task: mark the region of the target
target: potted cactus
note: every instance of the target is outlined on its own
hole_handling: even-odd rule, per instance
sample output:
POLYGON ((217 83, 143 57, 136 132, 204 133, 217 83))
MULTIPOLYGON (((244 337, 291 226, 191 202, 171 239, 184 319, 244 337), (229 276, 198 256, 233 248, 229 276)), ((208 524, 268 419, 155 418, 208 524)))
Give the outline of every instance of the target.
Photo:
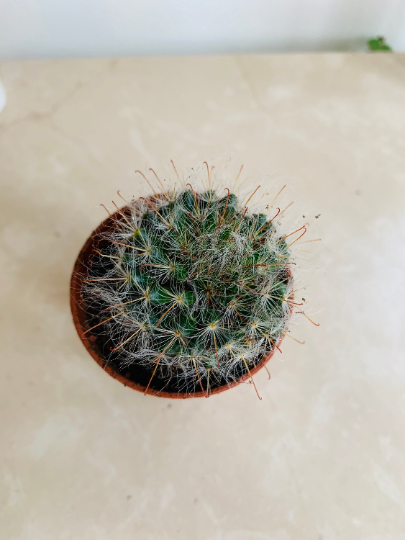
POLYGON ((261 400, 252 376, 271 358, 287 331, 293 308, 302 304, 294 301, 290 247, 307 231, 305 226, 290 234, 281 233, 275 221, 281 210, 268 205, 270 215, 248 210, 253 194, 241 201, 229 188, 213 189, 209 166, 205 163, 205 182, 200 187, 184 180, 183 187, 166 189, 158 177, 161 188, 149 195, 130 202, 110 216, 93 232, 78 256, 72 276, 71 306, 77 331, 85 346, 96 361, 111 375, 126 385, 145 393, 163 397, 208 397, 245 381, 251 381, 261 400))

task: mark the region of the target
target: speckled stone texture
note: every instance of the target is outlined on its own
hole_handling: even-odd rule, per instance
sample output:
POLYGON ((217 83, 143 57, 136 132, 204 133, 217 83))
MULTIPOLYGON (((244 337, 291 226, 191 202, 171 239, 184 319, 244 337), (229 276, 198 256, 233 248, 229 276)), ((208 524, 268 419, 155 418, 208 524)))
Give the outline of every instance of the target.
POLYGON ((405 524, 405 292, 405 54, 352 55, 352 54, 114 59, 0 63, 0 77, 7 92, 7 106, 0 114, 0 333, 1 355, 0 400, 0 535, 3 540, 403 540, 405 524), (258 401, 252 385, 246 384, 206 400, 166 401, 132 391, 106 375, 87 353, 73 328, 69 305, 69 281, 73 263, 84 241, 106 214, 97 205, 116 199, 117 188, 128 196, 140 196, 144 187, 134 170, 165 166, 171 158, 179 165, 231 154, 245 167, 247 182, 255 186, 263 170, 288 183, 297 196, 310 200, 317 215, 324 248, 323 271, 308 278, 319 329, 302 318, 293 335, 307 343, 302 346, 289 339, 270 362, 271 381, 263 369, 254 379, 264 400, 258 401))

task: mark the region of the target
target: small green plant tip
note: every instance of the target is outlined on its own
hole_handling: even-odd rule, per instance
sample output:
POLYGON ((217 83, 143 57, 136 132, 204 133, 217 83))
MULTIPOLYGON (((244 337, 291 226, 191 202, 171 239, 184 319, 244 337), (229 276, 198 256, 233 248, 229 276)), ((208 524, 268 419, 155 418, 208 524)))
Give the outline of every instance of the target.
POLYGON ((148 388, 156 383, 161 387, 169 380, 181 391, 209 393, 211 388, 232 382, 247 374, 270 352, 276 348, 287 330, 293 306, 290 244, 307 230, 286 234, 281 233, 274 219, 280 211, 270 206, 268 215, 249 211, 250 198, 242 205, 236 194, 227 189, 220 194, 209 185, 208 189, 197 191, 190 185, 178 191, 166 191, 134 200, 112 217, 112 226, 104 242, 105 248, 96 250, 84 289, 84 301, 101 315, 95 317, 93 332, 105 334, 112 345, 109 361, 127 367, 137 363, 150 371, 148 388))
POLYGON ((387 44, 384 37, 380 36, 380 37, 373 38, 368 41, 368 45, 369 51, 374 52, 392 52, 392 51, 391 47, 387 44))

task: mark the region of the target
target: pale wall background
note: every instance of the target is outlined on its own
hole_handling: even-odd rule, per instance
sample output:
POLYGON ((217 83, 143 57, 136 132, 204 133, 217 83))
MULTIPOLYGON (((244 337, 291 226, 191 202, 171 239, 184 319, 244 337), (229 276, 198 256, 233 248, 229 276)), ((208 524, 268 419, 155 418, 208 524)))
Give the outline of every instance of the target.
POLYGON ((90 56, 235 53, 301 51, 356 51, 364 49, 367 38, 382 34, 396 51, 405 51, 405 0, 68 0, 0 0, 0 57, 4 59, 13 58, 38 58, 90 56))

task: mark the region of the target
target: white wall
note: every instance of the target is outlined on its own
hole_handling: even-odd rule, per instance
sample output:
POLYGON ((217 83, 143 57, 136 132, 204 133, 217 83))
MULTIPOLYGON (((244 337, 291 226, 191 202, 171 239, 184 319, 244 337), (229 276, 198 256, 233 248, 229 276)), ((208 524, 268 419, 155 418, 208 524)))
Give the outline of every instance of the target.
POLYGON ((369 36, 384 35, 395 50, 405 50, 405 0, 68 0, 0 0, 0 58, 34 58, 87 56, 254 52, 299 51, 306 50, 360 50, 369 36))

